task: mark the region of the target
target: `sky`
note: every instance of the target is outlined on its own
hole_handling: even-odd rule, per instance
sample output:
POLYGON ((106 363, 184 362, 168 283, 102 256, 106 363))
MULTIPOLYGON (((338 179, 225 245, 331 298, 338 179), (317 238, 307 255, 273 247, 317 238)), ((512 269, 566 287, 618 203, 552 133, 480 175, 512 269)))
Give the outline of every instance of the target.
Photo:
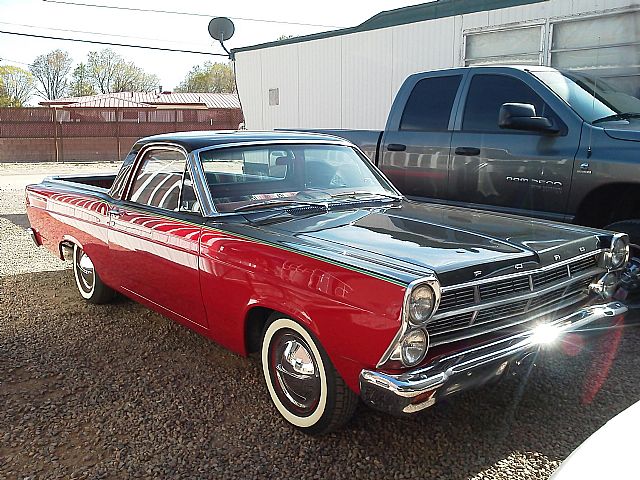
MULTIPOLYGON (((220 46, 209 37, 207 27, 211 17, 229 16, 235 23, 235 35, 225 43, 229 49, 276 40, 281 35, 302 35, 358 25, 378 12, 423 2, 416 0, 368 0, 364 2, 333 0, 310 2, 287 0, 280 1, 238 0, 227 2, 184 0, 179 2, 163 0, 140 0, 136 1, 108 0, 0 0, 0 31, 22 32, 39 35, 85 39, 216 53, 224 53, 220 46), (144 9, 165 10, 203 14, 206 16, 194 16, 122 10, 78 5, 86 4, 144 9), (262 22, 254 20, 266 20, 291 23, 262 22), (297 25, 293 23, 315 24, 311 25, 297 25)), ((207 61, 227 61, 224 57, 197 54, 165 52, 122 47, 110 47, 128 60, 132 60, 146 71, 157 75, 164 90, 172 90, 181 82, 192 67, 207 61)), ((13 65, 27 69, 36 56, 57 49, 67 50, 76 64, 86 59, 88 52, 101 49, 107 46, 56 40, 16 36, 0 33, 0 65, 13 65)), ((35 98, 29 103, 34 104, 39 100, 35 98)))

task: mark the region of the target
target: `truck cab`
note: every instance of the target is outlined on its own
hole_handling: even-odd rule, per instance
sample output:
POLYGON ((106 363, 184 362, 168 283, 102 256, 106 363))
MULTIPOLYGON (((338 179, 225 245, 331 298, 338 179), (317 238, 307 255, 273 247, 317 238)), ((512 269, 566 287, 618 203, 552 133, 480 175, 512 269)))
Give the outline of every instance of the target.
POLYGON ((492 66, 449 69, 415 74, 408 77, 396 96, 375 157, 379 166, 405 195, 411 198, 463 205, 597 227, 611 226, 629 232, 637 243, 640 238, 640 224, 635 207, 640 199, 640 177, 637 160, 640 137, 640 122, 633 113, 640 112, 640 100, 611 88, 605 81, 541 66, 492 66))

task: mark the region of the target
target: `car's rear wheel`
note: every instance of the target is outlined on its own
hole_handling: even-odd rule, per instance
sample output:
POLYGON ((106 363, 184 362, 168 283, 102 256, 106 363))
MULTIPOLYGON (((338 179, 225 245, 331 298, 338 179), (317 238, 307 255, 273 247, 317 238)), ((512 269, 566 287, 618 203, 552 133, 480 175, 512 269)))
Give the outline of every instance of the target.
POLYGON ((73 252, 73 267, 76 284, 80 294, 86 300, 91 303, 100 304, 107 303, 113 299, 115 292, 109 287, 103 283, 95 268, 93 262, 83 249, 75 244, 73 252))
POLYGON ((262 349, 262 363, 264 376, 270 396, 280 414, 290 423, 305 432, 311 434, 323 434, 340 428, 351 418, 357 405, 357 397, 346 385, 336 371, 326 353, 310 332, 293 320, 285 317, 275 316, 268 325, 263 338, 262 349))

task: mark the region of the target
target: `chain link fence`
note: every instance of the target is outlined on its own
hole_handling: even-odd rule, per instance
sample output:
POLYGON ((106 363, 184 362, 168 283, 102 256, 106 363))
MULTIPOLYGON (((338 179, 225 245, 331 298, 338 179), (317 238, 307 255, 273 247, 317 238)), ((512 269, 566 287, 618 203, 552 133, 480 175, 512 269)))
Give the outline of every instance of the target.
POLYGON ((166 109, 144 108, 64 108, 28 107, 24 108, 0 108, 0 162, 62 162, 115 161, 123 158, 137 139, 146 136, 180 131, 236 129, 243 120, 241 109, 166 109))

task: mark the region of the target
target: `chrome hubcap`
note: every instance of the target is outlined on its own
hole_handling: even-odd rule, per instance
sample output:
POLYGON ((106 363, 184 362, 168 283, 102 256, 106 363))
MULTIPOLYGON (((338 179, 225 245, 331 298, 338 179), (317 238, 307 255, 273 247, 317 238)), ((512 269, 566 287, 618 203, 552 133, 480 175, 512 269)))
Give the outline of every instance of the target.
POLYGON ((95 278, 95 273, 94 266, 92 262, 88 256, 83 252, 79 252, 78 255, 77 266, 78 280, 81 288, 86 292, 91 292, 94 284, 95 278))
POLYGON ((320 379, 317 366, 311 350, 303 340, 294 334, 284 333, 273 343, 272 358, 272 364, 275 375, 276 386, 282 400, 287 400, 293 410, 302 415, 311 414, 318 404, 320 396, 320 379))

